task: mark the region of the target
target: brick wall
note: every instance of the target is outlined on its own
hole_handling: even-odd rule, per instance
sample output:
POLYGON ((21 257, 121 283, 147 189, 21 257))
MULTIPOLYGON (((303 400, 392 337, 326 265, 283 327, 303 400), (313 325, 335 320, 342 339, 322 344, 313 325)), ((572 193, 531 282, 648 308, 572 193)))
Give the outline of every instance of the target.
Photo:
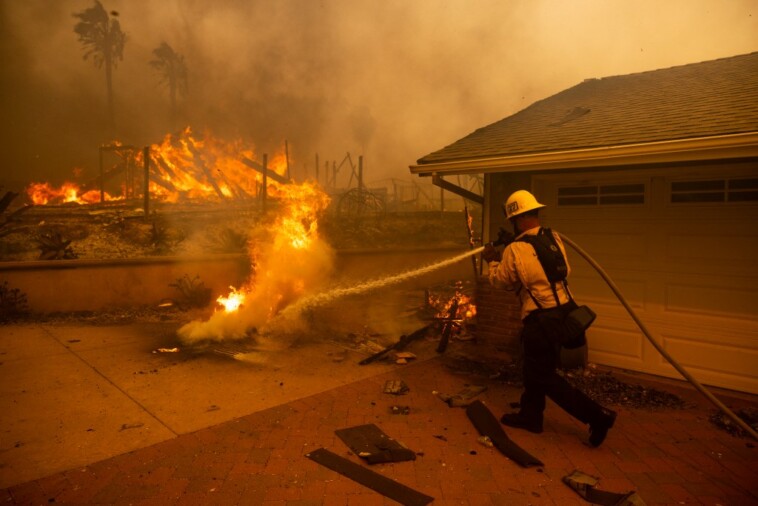
POLYGON ((493 344, 497 343, 497 346, 515 353, 519 351, 519 336, 522 326, 520 319, 520 303, 515 293, 491 286, 486 277, 481 277, 477 280, 475 301, 477 308, 477 318, 476 337, 478 342, 493 344))

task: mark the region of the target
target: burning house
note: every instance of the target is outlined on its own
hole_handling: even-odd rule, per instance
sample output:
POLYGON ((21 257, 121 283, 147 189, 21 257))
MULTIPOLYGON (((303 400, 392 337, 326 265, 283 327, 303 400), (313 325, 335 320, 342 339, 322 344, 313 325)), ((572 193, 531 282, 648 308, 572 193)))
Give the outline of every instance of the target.
MULTIPOLYGON (((755 288, 758 278, 754 258, 758 252, 755 223, 758 213, 758 52, 646 72, 588 80, 547 98, 419 159, 410 172, 433 178, 441 186, 453 186, 443 177, 464 174, 485 174, 484 235, 490 237, 505 223, 501 206, 508 195, 519 188, 532 191, 544 205, 543 223, 572 238, 608 271, 644 321, 657 332, 663 346, 682 361, 704 383, 750 393, 758 393, 758 335, 755 288)), ((572 266, 571 286, 577 298, 597 310, 598 320, 589 332, 589 357, 592 362, 663 376, 679 376, 644 337, 591 266, 569 249, 572 266)), ((517 300, 505 298, 483 283, 479 292, 480 333, 489 339, 505 339, 515 345, 518 332, 517 300)))

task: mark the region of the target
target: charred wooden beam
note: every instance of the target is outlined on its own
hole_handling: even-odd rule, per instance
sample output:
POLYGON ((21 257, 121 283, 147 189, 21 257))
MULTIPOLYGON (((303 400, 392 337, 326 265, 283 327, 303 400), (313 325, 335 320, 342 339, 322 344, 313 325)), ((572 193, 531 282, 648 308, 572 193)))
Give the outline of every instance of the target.
POLYGON ((400 351, 413 341, 421 339, 426 336, 428 332, 435 324, 431 323, 415 331, 408 335, 402 335, 398 341, 378 352, 360 361, 358 365, 365 365, 375 361, 384 356, 392 350, 400 351))
POLYGON ((146 219, 149 215, 149 209, 150 195, 149 186, 150 164, 150 147, 146 145, 143 149, 144 188, 143 190, 144 204, 143 206, 144 212, 146 219))
POLYGON ((168 190, 172 192, 179 192, 172 183, 163 179, 158 175, 152 172, 149 176, 149 180, 168 190))
POLYGON ((212 174, 210 170, 205 163, 200 154, 190 141, 187 145, 188 149, 192 152, 193 156, 193 163, 196 167, 200 169, 205 176, 207 180, 217 194, 222 200, 226 198, 217 183, 215 178, 212 174))
POLYGON ((177 178, 176 173, 164 159, 162 155, 158 154, 159 155, 152 156, 153 161, 157 162, 155 165, 168 174, 172 178, 177 178))
POLYGON ((19 194, 11 191, 7 191, 0 201, 0 213, 2 213, 8 208, 10 204, 19 194))
POLYGON ((455 321, 459 303, 458 296, 453 301, 450 307, 447 318, 444 319, 442 334, 442 336, 436 351, 439 353, 443 353, 446 349, 448 345, 450 336, 451 336, 453 329, 456 326, 457 322, 455 321))
POLYGON ((245 165, 263 174, 281 184, 289 184, 290 180, 267 168, 264 169, 264 166, 243 156, 241 160, 245 165))

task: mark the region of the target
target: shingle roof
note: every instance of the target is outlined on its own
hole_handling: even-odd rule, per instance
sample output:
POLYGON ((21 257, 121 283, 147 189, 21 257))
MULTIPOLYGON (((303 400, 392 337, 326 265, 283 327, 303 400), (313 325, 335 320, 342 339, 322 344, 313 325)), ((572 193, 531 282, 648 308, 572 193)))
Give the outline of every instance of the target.
POLYGON ((705 137, 758 131, 758 51, 749 54, 627 75, 590 79, 536 103, 513 115, 477 130, 465 137, 418 160, 418 165, 464 160, 653 142, 658 141, 705 137))

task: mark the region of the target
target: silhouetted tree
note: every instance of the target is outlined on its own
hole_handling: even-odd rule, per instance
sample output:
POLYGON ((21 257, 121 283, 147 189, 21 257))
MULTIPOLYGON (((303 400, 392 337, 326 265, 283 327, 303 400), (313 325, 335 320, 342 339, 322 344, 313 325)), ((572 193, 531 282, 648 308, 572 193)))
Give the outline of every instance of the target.
POLYGON ((177 95, 186 95, 188 86, 187 69, 183 56, 175 52, 172 47, 163 41, 160 46, 153 50, 153 54, 156 58, 148 63, 160 74, 161 84, 166 84, 169 90, 170 104, 170 115, 173 128, 177 115, 177 95))
POLYGON ((115 125, 115 120, 112 77, 112 71, 116 66, 117 60, 123 60, 123 51, 126 40, 126 34, 122 31, 117 18, 118 14, 115 10, 108 14, 99 0, 95 0, 95 6, 72 15, 80 20, 75 26, 74 30, 83 46, 85 53, 83 57, 86 61, 92 55, 94 63, 97 68, 105 67, 107 91, 108 113, 111 128, 115 125))

